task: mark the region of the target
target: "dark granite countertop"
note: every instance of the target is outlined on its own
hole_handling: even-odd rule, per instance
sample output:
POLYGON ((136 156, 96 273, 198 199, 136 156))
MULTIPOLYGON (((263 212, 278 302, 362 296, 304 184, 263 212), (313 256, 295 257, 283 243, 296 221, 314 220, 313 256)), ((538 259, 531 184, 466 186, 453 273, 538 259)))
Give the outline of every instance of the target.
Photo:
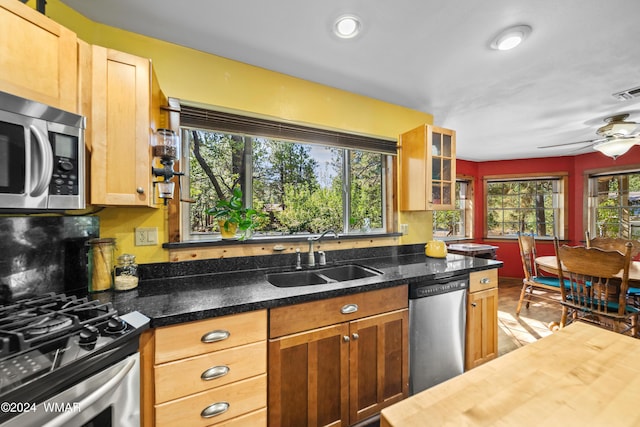
MULTIPOLYGON (((92 298, 111 302, 121 314, 137 310, 150 318, 152 327, 162 326, 255 310, 275 307, 377 289, 438 279, 471 272, 501 267, 503 262, 451 254, 445 259, 426 258, 423 254, 397 254, 388 256, 343 260, 329 264, 353 263, 379 270, 383 275, 342 282, 282 288, 274 286, 266 280, 265 273, 273 271, 276 267, 242 269, 238 270, 144 279, 136 289, 123 292, 111 291, 92 295, 92 298)), ((244 267, 250 266, 244 260, 244 267)))

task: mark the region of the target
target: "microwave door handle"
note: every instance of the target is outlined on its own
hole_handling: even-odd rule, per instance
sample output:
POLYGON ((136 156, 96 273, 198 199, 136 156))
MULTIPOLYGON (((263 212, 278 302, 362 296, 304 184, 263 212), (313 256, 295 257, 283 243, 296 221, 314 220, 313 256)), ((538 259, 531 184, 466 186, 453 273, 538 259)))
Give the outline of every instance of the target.
MULTIPOLYGON (((37 176, 35 183, 30 192, 30 196, 35 197, 42 195, 48 188, 52 177, 53 169, 53 152, 51 144, 46 136, 41 131, 36 125, 30 125, 30 129, 36 138, 38 148, 37 153, 31 153, 32 156, 36 155, 39 162, 34 162, 41 165, 40 169, 32 172, 32 176, 37 176)), ((32 159, 28 159, 28 164, 34 169, 34 163, 32 159)))

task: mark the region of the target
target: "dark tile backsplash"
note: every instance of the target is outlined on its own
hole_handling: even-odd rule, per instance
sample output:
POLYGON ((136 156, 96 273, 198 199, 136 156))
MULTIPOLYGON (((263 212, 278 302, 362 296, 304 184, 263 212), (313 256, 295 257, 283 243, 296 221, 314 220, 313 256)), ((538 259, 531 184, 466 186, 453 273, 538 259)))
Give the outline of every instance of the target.
POLYGON ((22 216, 20 217, 0 217, 0 296, 6 298, 10 295, 15 299, 51 292, 73 292, 87 289, 86 240, 99 236, 99 219, 95 216, 22 216))
MULTIPOLYGON (((296 254, 285 254, 201 260, 147 264, 140 265, 141 280, 164 278, 190 276, 222 272, 264 269, 293 268, 296 264, 296 254)), ((327 263, 331 263, 370 258, 390 257, 424 252, 424 243, 416 245, 388 246, 330 251, 326 251, 327 263)), ((307 266, 307 252, 301 252, 302 265, 307 266)))

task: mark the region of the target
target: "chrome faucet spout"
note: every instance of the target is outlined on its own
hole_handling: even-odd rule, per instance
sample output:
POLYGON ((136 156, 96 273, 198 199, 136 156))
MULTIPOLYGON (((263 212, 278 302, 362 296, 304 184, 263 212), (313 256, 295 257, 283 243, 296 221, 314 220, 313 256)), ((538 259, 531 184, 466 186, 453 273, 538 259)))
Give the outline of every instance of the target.
POLYGON ((336 231, 332 229, 329 229, 325 231, 318 236, 314 237, 309 237, 308 240, 311 241, 319 241, 327 235, 327 234, 332 233, 337 240, 339 237, 336 231))
POLYGON ((315 267, 315 256, 314 252, 313 243, 317 241, 318 242, 328 234, 332 232, 334 236, 337 240, 339 238, 338 233, 332 229, 328 229, 322 233, 318 236, 314 237, 309 237, 308 240, 309 244, 308 263, 309 267, 315 267))

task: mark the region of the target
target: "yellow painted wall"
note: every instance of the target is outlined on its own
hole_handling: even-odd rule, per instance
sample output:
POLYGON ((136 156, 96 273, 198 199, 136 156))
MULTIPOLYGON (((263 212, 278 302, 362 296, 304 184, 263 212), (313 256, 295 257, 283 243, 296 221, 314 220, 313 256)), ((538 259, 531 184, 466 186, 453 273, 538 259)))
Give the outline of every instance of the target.
MULTIPOLYGON (((432 123, 434 118, 429 114, 286 75, 100 24, 87 19, 57 0, 47 0, 46 15, 76 32, 80 38, 89 43, 108 47, 151 59, 163 92, 168 96, 212 106, 230 111, 357 133, 392 139, 396 139, 401 132, 425 123, 432 123)), ((138 255, 138 262, 144 263, 168 261, 167 252, 158 247, 133 246, 133 228, 141 226, 158 226, 162 242, 167 240, 165 208, 107 208, 101 212, 101 236, 118 238, 119 253, 130 252, 138 255)), ((400 213, 400 222, 409 224, 409 235, 403 237, 402 243, 425 242, 431 238, 431 212, 400 213)))

